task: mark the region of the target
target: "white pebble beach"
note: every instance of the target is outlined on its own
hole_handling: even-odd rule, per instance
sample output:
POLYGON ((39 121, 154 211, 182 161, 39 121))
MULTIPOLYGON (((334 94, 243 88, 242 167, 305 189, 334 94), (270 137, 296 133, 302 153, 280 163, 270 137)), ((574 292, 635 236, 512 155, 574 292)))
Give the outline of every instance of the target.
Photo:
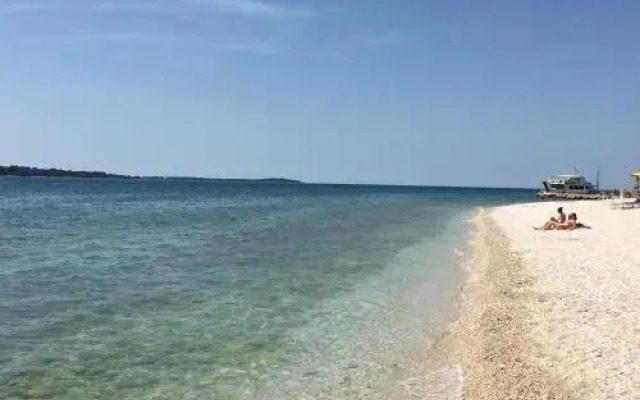
POLYGON ((611 209, 611 201, 579 201, 575 202, 540 202, 501 207, 481 212, 477 219, 478 229, 463 298, 460 320, 452 325, 450 352, 451 362, 461 366, 465 374, 465 392, 468 399, 512 398, 517 399, 640 399, 640 209, 611 209), (592 228, 567 231, 540 231, 532 229, 548 220, 561 205, 566 213, 577 212, 579 221, 592 228))

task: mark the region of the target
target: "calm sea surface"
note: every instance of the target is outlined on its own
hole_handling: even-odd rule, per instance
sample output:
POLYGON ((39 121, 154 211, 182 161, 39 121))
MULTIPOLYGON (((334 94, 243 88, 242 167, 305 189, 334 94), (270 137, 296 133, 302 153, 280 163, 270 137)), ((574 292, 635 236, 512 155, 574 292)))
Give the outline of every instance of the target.
POLYGON ((468 221, 478 207, 533 200, 533 192, 518 190, 219 183, 203 181, 141 180, 65 180, 0 178, 0 399, 311 399, 406 398, 430 392, 429 382, 421 382, 430 349, 443 324, 453 318, 461 275, 459 253, 464 250, 473 226, 468 221))

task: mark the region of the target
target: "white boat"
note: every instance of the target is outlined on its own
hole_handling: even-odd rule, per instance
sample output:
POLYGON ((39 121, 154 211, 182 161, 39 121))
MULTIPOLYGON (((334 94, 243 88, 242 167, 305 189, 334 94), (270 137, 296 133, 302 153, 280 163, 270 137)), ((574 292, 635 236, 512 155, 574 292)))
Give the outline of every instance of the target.
POLYGON ((549 179, 543 180, 542 184, 543 184, 545 192, 552 193, 593 193, 597 191, 598 187, 587 181, 583 174, 576 170, 574 174, 559 175, 549 179))

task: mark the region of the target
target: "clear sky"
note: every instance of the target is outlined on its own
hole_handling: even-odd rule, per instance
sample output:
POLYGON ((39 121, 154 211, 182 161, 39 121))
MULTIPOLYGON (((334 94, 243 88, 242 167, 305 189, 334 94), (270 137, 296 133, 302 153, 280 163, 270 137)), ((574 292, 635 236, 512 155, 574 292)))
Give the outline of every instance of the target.
POLYGON ((0 163, 152 175, 190 175, 231 178, 286 177, 315 182, 329 182, 536 187, 543 177, 580 168, 594 181, 597 167, 602 167, 601 181, 607 187, 631 186, 630 172, 640 165, 640 0, 539 0, 535 1, 487 0, 341 0, 0 0, 0 163))

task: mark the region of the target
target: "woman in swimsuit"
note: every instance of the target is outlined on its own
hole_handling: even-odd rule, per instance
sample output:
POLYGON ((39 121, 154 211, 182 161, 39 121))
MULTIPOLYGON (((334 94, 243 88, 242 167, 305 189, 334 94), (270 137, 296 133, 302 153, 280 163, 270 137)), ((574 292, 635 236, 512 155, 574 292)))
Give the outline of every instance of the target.
POLYGON ((574 230, 577 226, 577 213, 570 213, 566 221, 562 222, 556 221, 549 221, 544 224, 542 228, 537 228, 535 229, 548 230, 574 230))
POLYGON ((567 219, 567 217, 565 213, 563 211, 563 207, 559 207, 557 210, 558 216, 558 218, 552 217, 551 216, 550 221, 555 222, 561 223, 565 223, 567 219))

